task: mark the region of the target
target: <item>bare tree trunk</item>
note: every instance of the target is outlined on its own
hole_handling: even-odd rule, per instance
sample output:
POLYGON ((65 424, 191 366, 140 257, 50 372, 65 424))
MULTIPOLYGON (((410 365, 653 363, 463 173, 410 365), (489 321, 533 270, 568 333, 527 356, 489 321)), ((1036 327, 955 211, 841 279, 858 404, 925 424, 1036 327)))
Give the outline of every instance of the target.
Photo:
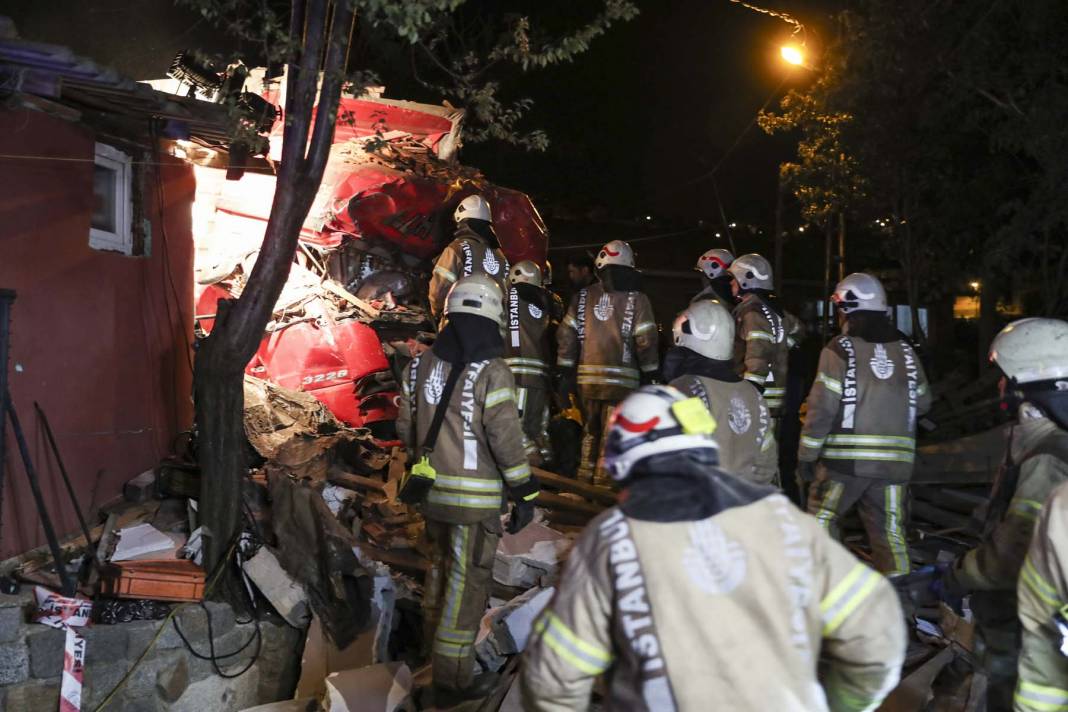
POLYGON ((288 276, 292 264, 301 227, 320 184, 333 138, 353 9, 346 0, 328 7, 328 0, 293 0, 289 34, 295 49, 288 65, 282 158, 273 202, 261 250, 244 291, 235 302, 220 302, 218 316, 211 334, 199 345, 195 365, 195 392, 201 469, 200 522, 204 529, 204 566, 210 573, 226 557, 230 544, 240 530, 241 488, 246 468, 243 420, 243 371, 261 341, 265 327, 288 276), (319 89, 320 58, 325 56, 323 82, 319 89), (319 96, 313 125, 317 88, 319 96))
POLYGON ((783 281, 783 263, 784 241, 782 218, 784 195, 784 188, 782 174, 782 168, 780 164, 777 188, 774 227, 774 282, 776 294, 782 295, 783 281))
POLYGON ((838 280, 840 281, 844 279, 846 275, 846 265, 845 261, 846 257, 845 249, 846 241, 846 224, 844 212, 840 212, 838 218, 838 253, 837 257, 838 263, 838 280))
POLYGON ((913 339, 923 348, 927 348, 927 336, 921 324, 919 299, 920 283, 915 253, 916 245, 911 223, 907 218, 903 220, 904 226, 904 248, 905 256, 904 265, 906 289, 909 305, 913 339))
POLYGON ((821 338, 824 344, 829 340, 833 306, 830 297, 832 287, 831 282, 832 267, 833 219, 831 215, 827 215, 825 225, 825 242, 823 300, 823 318, 821 322, 821 338))

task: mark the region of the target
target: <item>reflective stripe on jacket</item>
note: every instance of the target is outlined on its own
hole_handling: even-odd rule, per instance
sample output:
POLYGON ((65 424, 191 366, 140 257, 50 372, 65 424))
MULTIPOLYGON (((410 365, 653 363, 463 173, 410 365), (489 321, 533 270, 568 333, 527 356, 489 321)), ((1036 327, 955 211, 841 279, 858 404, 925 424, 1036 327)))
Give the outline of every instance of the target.
POLYGON ((641 374, 654 372, 659 368, 658 335, 652 308, 647 296, 640 292, 608 291, 599 283, 581 290, 573 297, 567 313, 558 330, 557 366, 577 369, 577 382, 581 396, 595 400, 619 401, 639 386, 641 374))
MULTIPOLYGON (((503 508, 505 488, 530 488, 533 478, 523 446, 523 436, 516 404, 513 376, 502 358, 468 364, 454 390, 434 448, 428 459, 438 475, 422 510, 428 518, 456 524, 474 523, 503 508)), ((397 420, 398 433, 410 450, 409 462, 418 457, 452 366, 428 351, 413 360, 402 382, 402 401, 397 420)))
POLYGON ((903 341, 871 343, 857 337, 842 335, 832 340, 822 351, 816 379, 807 399, 807 411, 800 441, 799 460, 809 462, 819 459, 834 473, 904 482, 910 479, 914 468, 916 421, 930 406, 931 398, 923 368, 911 347, 903 341))
POLYGON ((785 313, 781 317, 756 294, 749 293, 744 295, 734 312, 736 323, 735 360, 739 375, 761 388, 773 418, 778 416, 785 400, 789 351, 796 343, 796 338, 800 330, 800 324, 792 315, 785 313))

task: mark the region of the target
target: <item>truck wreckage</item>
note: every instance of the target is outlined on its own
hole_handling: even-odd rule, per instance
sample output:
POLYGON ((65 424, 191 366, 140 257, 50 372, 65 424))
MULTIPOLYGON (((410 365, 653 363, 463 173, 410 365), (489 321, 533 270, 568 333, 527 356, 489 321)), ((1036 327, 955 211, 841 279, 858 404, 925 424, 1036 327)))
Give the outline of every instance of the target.
MULTIPOLYGON (((396 434, 397 378, 410 358, 434 339, 426 298, 431 261, 450 239, 452 210, 462 198, 477 191, 491 201, 501 245, 509 260, 546 262, 549 232, 527 195, 491 184, 478 171, 457 163, 463 111, 371 96, 343 98, 341 117, 325 178, 301 234, 297 256, 258 350, 245 369, 244 422, 250 449, 245 503, 249 529, 236 549, 253 622, 230 622, 227 632, 215 637, 211 622, 227 615, 216 604, 206 604, 208 659, 219 678, 236 679, 260 656, 267 625, 298 632, 304 647, 293 699, 254 707, 266 693, 225 697, 232 710, 414 710, 414 691, 428 681, 420 608, 421 580, 428 567, 419 512, 397 500, 406 457, 396 434), (228 639, 220 654, 213 638, 228 639)), ((123 678, 88 684, 86 700, 108 701, 154 646, 165 647, 171 626, 187 647, 195 632, 186 607, 203 600, 209 580, 198 563, 196 500, 200 492, 195 433, 157 467, 126 483, 123 504, 105 509, 106 521, 65 545, 60 565, 40 551, 20 558, 17 577, 38 585, 39 621, 73 635, 91 620, 100 628, 143 619, 157 627, 152 635, 128 638, 136 660, 123 678), (85 571, 77 595, 57 596, 60 568, 85 571)), ((535 617, 548 602, 562 562, 584 524, 616 501, 614 491, 536 468, 542 486, 536 522, 516 535, 503 535, 494 564, 494 593, 475 646, 481 667, 502 673, 500 687, 478 709, 520 710, 515 673, 535 617)), ((275 186, 271 173, 247 170, 239 180, 227 180, 210 148, 180 139, 172 150, 195 165, 195 323, 198 336, 211 334, 219 301, 240 296, 262 240, 275 186)), ((917 565, 932 564, 971 541, 969 513, 986 498, 1002 438, 997 430, 977 436, 981 445, 931 444, 920 450, 910 554, 917 565)), ((883 710, 977 710, 986 681, 973 656, 969 614, 932 608, 923 599, 923 575, 899 583, 916 619, 903 681, 883 710)), ((162 668, 152 672, 156 692, 164 701, 187 700, 189 680, 162 668)), ((940 404, 946 410, 968 411, 968 389, 945 386, 940 404)), ((281 130, 277 122, 268 137, 267 159, 279 157, 281 130)), ((847 524, 845 541, 863 557, 858 529, 847 524)))

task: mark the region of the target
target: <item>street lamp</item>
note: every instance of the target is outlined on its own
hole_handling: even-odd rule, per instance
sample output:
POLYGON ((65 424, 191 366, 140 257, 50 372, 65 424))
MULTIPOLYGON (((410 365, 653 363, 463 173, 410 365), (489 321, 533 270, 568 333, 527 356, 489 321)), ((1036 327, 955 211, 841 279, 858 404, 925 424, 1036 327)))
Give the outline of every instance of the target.
POLYGON ((804 66, 804 54, 801 48, 793 45, 785 45, 780 48, 780 53, 783 60, 792 65, 799 66, 804 66))

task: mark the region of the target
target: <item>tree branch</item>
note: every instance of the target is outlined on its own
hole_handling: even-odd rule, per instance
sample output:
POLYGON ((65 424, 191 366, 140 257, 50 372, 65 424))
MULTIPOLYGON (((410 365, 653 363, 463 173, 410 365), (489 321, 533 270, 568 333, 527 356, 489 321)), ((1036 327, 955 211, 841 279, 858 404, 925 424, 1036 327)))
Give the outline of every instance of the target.
POLYGON ((344 65, 347 54, 348 39, 354 19, 354 8, 351 0, 339 0, 335 5, 330 39, 327 50, 322 83, 308 158, 304 168, 304 179, 317 187, 321 181, 333 140, 341 91, 345 73, 344 65))

